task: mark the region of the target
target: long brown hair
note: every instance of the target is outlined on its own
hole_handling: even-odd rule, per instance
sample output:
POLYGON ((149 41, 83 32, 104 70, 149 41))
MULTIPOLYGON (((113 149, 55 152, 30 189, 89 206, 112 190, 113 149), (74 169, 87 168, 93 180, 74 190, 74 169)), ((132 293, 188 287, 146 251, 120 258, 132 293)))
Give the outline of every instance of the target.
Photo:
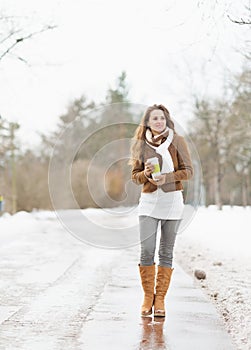
POLYGON ((175 132, 174 123, 171 119, 170 114, 167 108, 161 104, 160 105, 154 104, 153 106, 149 106, 145 112, 141 120, 139 125, 135 131, 131 147, 131 157, 128 164, 132 165, 138 160, 143 160, 143 148, 145 143, 146 137, 146 131, 149 127, 147 126, 148 120, 149 122, 150 115, 153 110, 162 110, 166 119, 166 125, 175 132))

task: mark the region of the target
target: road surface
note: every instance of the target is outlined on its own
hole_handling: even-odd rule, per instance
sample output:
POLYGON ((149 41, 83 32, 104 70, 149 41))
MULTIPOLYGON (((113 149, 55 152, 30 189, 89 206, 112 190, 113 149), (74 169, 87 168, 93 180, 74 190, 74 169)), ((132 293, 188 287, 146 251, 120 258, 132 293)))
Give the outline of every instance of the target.
MULTIPOLYGON (((217 313, 201 290, 196 287, 190 277, 175 263, 173 277, 167 300, 167 317, 164 319, 140 318, 140 306, 142 299, 142 291, 140 286, 137 266, 139 250, 138 245, 125 249, 101 249, 85 244, 71 235, 56 219, 37 219, 37 229, 32 231, 13 233, 0 232, 0 272, 1 276, 0 287, 1 302, 0 307, 0 350, 84 350, 108 349, 125 350, 137 349, 152 350, 162 349, 179 350, 229 350, 234 349, 217 313)), ((84 228, 88 231, 88 221, 84 228)), ((79 226, 76 220, 73 225, 79 226)), ((70 221, 70 211, 67 215, 70 221)), ((137 226, 134 230, 137 236, 137 226)))

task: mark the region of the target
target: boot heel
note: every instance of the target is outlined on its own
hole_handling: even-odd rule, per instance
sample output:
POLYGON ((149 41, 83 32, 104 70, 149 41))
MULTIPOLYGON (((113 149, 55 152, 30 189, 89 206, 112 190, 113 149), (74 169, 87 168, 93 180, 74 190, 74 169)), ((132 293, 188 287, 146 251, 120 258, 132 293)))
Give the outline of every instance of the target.
POLYGON ((165 310, 157 310, 155 311, 154 312, 154 317, 165 317, 165 310))
POLYGON ((150 310, 146 311, 142 311, 141 314, 142 317, 147 317, 151 315, 152 315, 152 307, 150 310))

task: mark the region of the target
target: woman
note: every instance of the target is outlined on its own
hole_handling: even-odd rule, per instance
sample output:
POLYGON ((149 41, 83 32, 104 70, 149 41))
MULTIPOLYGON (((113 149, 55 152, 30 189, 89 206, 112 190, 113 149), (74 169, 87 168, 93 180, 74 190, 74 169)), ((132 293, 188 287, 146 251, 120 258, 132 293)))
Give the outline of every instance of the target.
POLYGON ((144 301, 141 310, 141 315, 146 316, 151 315, 154 306, 154 316, 165 317, 165 312, 164 299, 169 287, 171 277, 173 270, 172 265, 174 245, 179 224, 182 218, 182 214, 184 206, 182 193, 183 187, 181 181, 190 179, 193 174, 193 168, 189 152, 184 138, 176 133, 174 128, 174 124, 167 109, 162 105, 155 104, 147 109, 138 127, 135 132, 131 150, 132 179, 136 184, 143 185, 139 206, 139 223, 141 247, 141 252, 139 268, 142 286, 144 291, 144 301), (156 244, 157 227, 160 221, 161 227, 161 236, 159 246, 159 262, 156 279, 156 288, 155 285, 155 264, 154 260, 156 244), (155 168, 153 164, 147 160, 157 156, 160 166, 161 174, 153 179, 152 175, 155 168))

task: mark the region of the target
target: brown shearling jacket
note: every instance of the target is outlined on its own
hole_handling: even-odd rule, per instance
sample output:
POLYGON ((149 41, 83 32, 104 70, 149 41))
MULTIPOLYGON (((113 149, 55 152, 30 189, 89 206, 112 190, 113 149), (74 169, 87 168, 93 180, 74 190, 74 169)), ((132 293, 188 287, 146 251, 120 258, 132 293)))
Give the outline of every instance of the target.
MULTIPOLYGON (((189 151, 186 143, 184 137, 183 137, 175 133, 174 134, 173 140, 168 149, 172 158, 174 166, 174 172, 168 173, 165 174, 165 183, 159 187, 165 192, 169 192, 183 189, 182 180, 189 180, 193 175, 193 168, 191 159, 189 151)), ((156 190, 157 186, 151 183, 145 175, 144 170, 145 166, 144 165, 147 159, 154 157, 158 157, 160 166, 162 169, 162 157, 151 147, 145 142, 143 157, 143 161, 137 160, 134 163, 132 167, 132 181, 139 185, 143 184, 142 192, 148 193, 156 190)))

